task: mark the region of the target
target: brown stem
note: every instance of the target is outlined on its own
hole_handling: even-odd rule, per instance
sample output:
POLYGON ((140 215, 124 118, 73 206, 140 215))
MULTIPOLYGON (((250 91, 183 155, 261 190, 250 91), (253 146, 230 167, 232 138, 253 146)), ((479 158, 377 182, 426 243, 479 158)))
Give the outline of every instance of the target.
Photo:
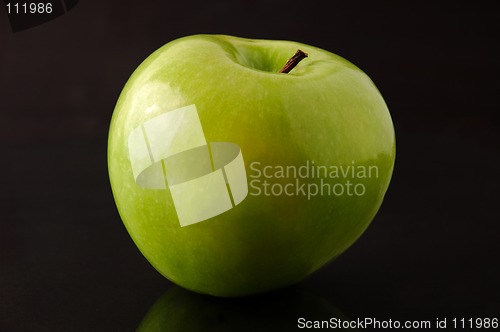
POLYGON ((299 49, 294 55, 293 57, 289 59, 282 69, 281 68, 280 73, 289 73, 292 69, 296 67, 299 62, 305 58, 308 57, 308 54, 299 49))

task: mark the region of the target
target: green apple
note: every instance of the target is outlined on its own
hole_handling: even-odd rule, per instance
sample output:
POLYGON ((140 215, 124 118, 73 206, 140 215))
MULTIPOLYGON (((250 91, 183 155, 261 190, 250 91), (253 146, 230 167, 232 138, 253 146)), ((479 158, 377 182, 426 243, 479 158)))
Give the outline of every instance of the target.
POLYGON ((196 35, 175 40, 165 45, 151 55, 135 70, 122 91, 113 114, 109 133, 108 158, 110 182, 120 215, 130 235, 142 253, 160 273, 178 285, 197 292, 226 297, 260 293, 295 284, 340 255, 363 233, 379 209, 389 184, 395 160, 395 134, 389 111, 380 93, 368 76, 350 62, 328 51, 291 41, 252 40, 222 35, 196 35), (301 50, 309 56, 288 66, 287 73, 280 71, 297 50, 301 50))

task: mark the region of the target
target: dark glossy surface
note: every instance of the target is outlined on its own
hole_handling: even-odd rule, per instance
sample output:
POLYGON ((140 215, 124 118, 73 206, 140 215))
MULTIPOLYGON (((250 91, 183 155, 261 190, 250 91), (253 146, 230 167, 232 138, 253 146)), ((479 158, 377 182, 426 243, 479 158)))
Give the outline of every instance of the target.
MULTIPOLYGON (((119 218, 113 202, 106 169, 106 133, 116 99, 131 71, 149 54, 170 39, 194 33, 227 33, 252 38, 291 39, 328 49, 352 61, 372 77, 386 99, 396 127, 397 159, 393 179, 381 211, 361 239, 336 261, 302 283, 299 287, 348 318, 371 317, 382 319, 431 319, 446 317, 500 317, 499 219, 498 202, 500 147, 498 117, 498 62, 496 8, 469 2, 415 7, 396 3, 364 4, 340 4, 332 11, 317 6, 285 8, 283 2, 240 4, 229 1, 218 4, 184 2, 175 5, 157 1, 127 5, 117 0, 103 4, 81 1, 70 13, 43 25, 13 35, 0 9, 0 306, 0 331, 134 331, 156 301, 173 287, 146 262, 134 245, 119 218)), ((221 324, 244 321, 239 308, 247 308, 249 321, 258 313, 259 298, 220 304, 187 295, 189 305, 209 313, 215 312, 221 324)), ((303 299, 285 294, 286 301, 297 302, 297 313, 289 316, 284 308, 275 317, 281 321, 302 314, 311 319, 329 319, 336 314, 320 310, 316 316, 303 310, 303 299)), ((273 315, 262 320, 266 324, 272 324, 273 315)))

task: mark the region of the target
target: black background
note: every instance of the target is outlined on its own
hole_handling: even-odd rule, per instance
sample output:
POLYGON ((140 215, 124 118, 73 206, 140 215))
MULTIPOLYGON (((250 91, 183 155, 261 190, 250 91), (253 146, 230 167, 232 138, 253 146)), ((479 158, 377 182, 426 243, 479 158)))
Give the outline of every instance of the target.
POLYGON ((347 318, 410 319, 500 317, 499 132, 499 13, 495 2, 467 1, 440 2, 377 1, 292 2, 288 1, 82 1, 70 12, 50 22, 13 34, 2 7, 0 17, 0 331, 134 331, 152 304, 172 285, 158 274, 140 254, 120 221, 109 186, 106 159, 107 130, 117 97, 130 74, 150 53, 174 38, 197 33, 221 33, 253 38, 294 40, 326 49, 345 57, 363 69, 376 83, 391 110, 397 137, 397 160, 392 182, 379 214, 359 241, 337 260, 299 285, 339 309, 347 318))

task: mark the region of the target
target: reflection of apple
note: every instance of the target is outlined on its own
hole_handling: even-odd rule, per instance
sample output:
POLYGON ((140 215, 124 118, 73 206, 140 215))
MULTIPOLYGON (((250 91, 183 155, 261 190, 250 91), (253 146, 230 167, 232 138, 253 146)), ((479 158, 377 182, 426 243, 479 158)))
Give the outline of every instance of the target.
POLYGON ((300 322, 307 320, 308 324, 314 324, 314 321, 330 321, 334 324, 338 323, 333 319, 346 320, 342 313, 325 300, 310 292, 300 287, 293 287, 263 295, 241 299, 232 299, 218 298, 194 293, 175 286, 159 298, 149 310, 136 331, 140 332, 171 331, 274 331, 291 331, 296 330, 300 322), (305 319, 299 321, 300 317, 305 319))
MULTIPOLYGON (((118 101, 110 126, 108 156, 110 179, 118 210, 129 233, 143 254, 159 272, 179 285, 198 292, 221 296, 239 296, 263 292, 296 283, 341 254, 362 234, 380 207, 391 177, 395 155, 395 137, 391 118, 383 98, 368 76, 348 61, 324 50, 295 42, 254 40, 212 35, 199 35, 180 39, 167 44, 145 60, 129 79, 118 101), (164 183, 170 169, 167 162, 154 164, 162 178, 157 184, 165 189, 141 187, 133 170, 132 159, 129 143, 133 135, 149 135, 145 123, 152 119, 194 104, 207 142, 230 142, 240 148, 248 181, 248 194, 238 205, 212 218, 183 227, 175 207, 173 189, 164 183), (321 177, 298 175, 280 176, 278 167, 299 169, 308 166, 337 167, 337 177, 325 174, 321 177), (299 187, 304 184, 319 186, 325 184, 332 187, 340 183, 335 194, 325 193, 307 197, 299 187), (299 48, 310 55, 288 73, 279 73, 280 69, 299 48), (358 170, 371 167, 377 171, 370 176, 360 174, 358 170)), ((196 189, 191 181, 191 190, 181 196, 188 211, 197 211, 203 202, 197 195, 208 190, 202 184, 196 189), (191 194, 199 198, 190 202, 191 194)), ((177 134, 178 142, 190 143, 188 134, 174 124, 168 122, 166 127, 156 126, 156 130, 167 138, 177 134)), ((144 163, 155 162, 150 147, 145 152, 144 163)), ((187 168, 199 166, 196 161, 182 164, 187 168)), ((220 199, 214 191, 209 199, 220 199)), ((176 120, 185 115, 175 114, 176 120)))

